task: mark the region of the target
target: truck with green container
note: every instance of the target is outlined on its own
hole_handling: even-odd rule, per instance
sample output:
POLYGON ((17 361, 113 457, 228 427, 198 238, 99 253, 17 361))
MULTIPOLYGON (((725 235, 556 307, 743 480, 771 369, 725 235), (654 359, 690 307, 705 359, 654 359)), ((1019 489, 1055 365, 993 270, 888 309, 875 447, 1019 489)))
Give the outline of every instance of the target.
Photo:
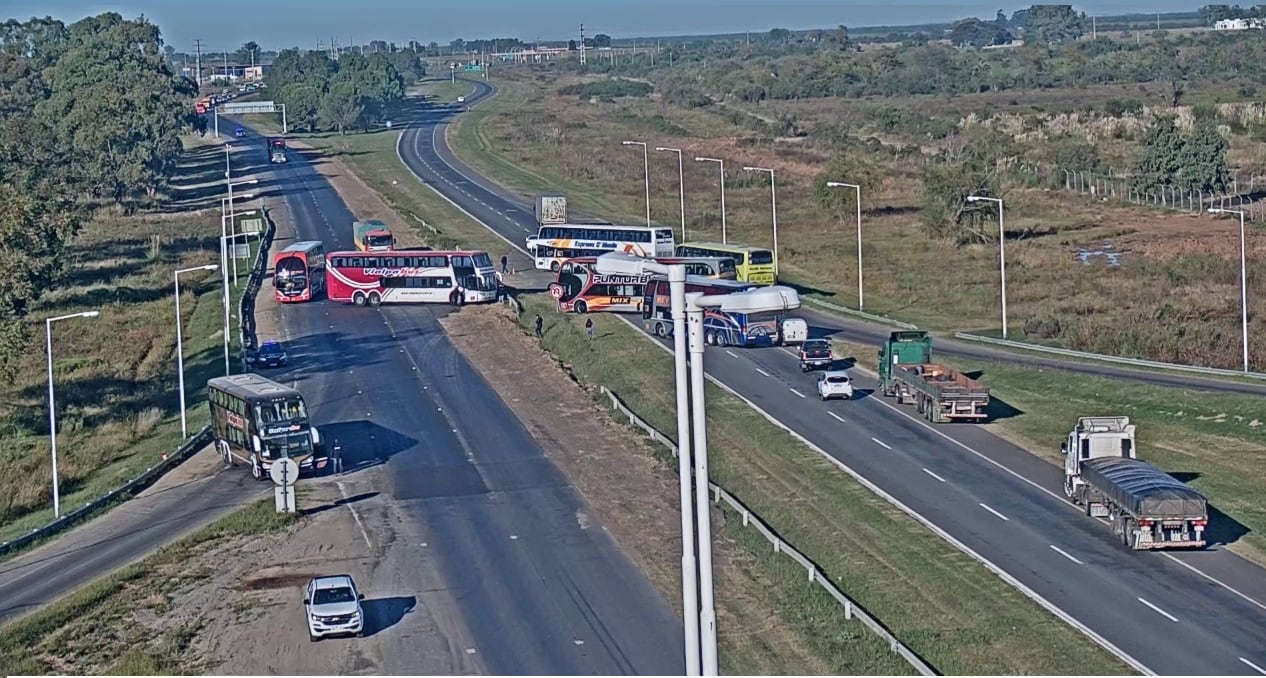
POLYGON ((884 396, 895 397, 898 404, 913 403, 918 413, 930 422, 939 423, 964 420, 979 422, 986 420, 990 396, 988 387, 949 367, 932 362, 932 336, 924 331, 892 331, 878 351, 879 387, 884 396))
POLYGON ((388 251, 394 249, 396 244, 396 239, 387 224, 376 219, 361 221, 355 221, 353 225, 353 238, 356 248, 361 251, 388 251))

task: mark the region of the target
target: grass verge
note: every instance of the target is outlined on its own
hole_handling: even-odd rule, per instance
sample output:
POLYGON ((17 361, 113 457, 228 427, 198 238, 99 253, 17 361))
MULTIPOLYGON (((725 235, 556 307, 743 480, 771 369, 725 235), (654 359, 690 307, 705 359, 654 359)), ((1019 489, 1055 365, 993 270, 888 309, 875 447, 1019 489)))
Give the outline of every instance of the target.
MULTIPOLYGON (((712 477, 747 504, 798 549, 817 562, 839 587, 883 621, 899 638, 946 675, 981 674, 1006 675, 1048 673, 1064 665, 1077 674, 1125 674, 1129 670, 1104 651, 909 518, 838 471, 836 467, 804 447, 786 433, 754 416, 747 405, 709 384, 708 409, 712 477), (1065 660, 1069 655, 1080 658, 1073 668, 1065 660)), ((562 361, 583 384, 608 386, 651 424, 664 431, 675 430, 671 358, 615 317, 596 315, 597 339, 588 342, 576 317, 553 314, 553 299, 539 295, 524 297, 525 311, 520 321, 527 327, 538 312, 546 319, 544 346, 562 361)))
POLYGON ((9 674, 32 675, 63 673, 122 675, 196 674, 203 667, 189 666, 185 651, 201 629, 197 619, 155 635, 146 625, 137 622, 138 617, 165 609, 180 590, 203 577, 204 573, 187 567, 188 560, 236 537, 284 530, 296 520, 294 515, 276 513, 271 498, 242 509, 128 567, 105 578, 5 628, 0 630, 0 663, 9 674))

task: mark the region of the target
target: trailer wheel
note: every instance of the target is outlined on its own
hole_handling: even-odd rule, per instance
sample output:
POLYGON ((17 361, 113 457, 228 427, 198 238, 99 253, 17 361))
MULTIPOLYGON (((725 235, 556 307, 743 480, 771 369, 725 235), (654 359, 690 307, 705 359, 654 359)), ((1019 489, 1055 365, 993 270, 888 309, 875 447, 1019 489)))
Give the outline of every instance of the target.
POLYGON ((1121 522, 1122 529, 1121 536, 1123 545, 1128 549, 1133 549, 1131 541, 1131 520, 1128 518, 1123 518, 1121 522))

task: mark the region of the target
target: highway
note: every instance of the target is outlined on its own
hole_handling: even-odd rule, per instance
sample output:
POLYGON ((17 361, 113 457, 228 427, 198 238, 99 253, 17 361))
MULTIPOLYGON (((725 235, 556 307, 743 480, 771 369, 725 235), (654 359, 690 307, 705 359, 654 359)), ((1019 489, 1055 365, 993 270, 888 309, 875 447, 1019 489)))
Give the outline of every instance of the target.
MULTIPOLYGON (((1266 571, 1220 547, 1193 553, 1136 553, 1123 550, 1105 525, 1089 518, 1062 497, 1062 473, 1058 468, 972 425, 930 425, 879 396, 867 394, 858 400, 823 404, 813 397, 813 376, 802 374, 793 356, 783 349, 707 349, 708 374, 845 469, 899 503, 939 533, 972 553, 1063 618, 1101 641, 1141 671, 1162 674, 1213 675, 1266 675, 1266 571)), ((521 248, 525 235, 535 231, 534 217, 521 201, 454 158, 443 137, 443 116, 424 116, 402 133, 398 150, 405 165, 423 181, 497 233, 518 249, 517 265, 529 265, 521 248)), ((853 325, 811 312, 806 319, 832 330, 853 325)), ((475 81, 472 103, 491 94, 487 84, 475 81)), ((853 370, 864 392, 873 388, 873 380, 853 370)), ((874 328, 853 340, 876 345, 874 328)), ((1002 353, 1011 362, 1024 362, 1031 357, 1002 353)), ((1106 375, 1114 369, 1088 365, 1106 375)), ((1129 372, 1149 380, 1153 373, 1129 372)))
MULTIPOLYGON (((423 537, 450 595, 488 673, 497 674, 681 674, 684 670, 681 624, 670 605, 598 524, 581 520, 584 502, 505 405, 449 341, 437 320, 448 308, 417 305, 371 308, 320 301, 286 307, 282 311, 291 366, 285 376, 304 393, 324 440, 343 443, 347 468, 382 464, 389 486, 376 489, 405 513, 413 524, 407 532, 423 537)), ((282 173, 282 194, 299 239, 324 241, 327 252, 350 248, 353 216, 329 184, 300 153, 292 153, 282 173)), ((385 659, 388 673, 426 673, 435 671, 410 662, 407 654, 385 659)))

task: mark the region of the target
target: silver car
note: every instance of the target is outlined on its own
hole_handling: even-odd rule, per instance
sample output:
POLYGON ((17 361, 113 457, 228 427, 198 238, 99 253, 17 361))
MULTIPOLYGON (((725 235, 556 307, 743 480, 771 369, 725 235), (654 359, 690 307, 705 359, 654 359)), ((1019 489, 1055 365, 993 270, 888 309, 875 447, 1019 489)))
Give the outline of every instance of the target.
POLYGON ((844 370, 831 370, 819 374, 817 382, 819 396, 824 401, 834 398, 852 399, 854 393, 851 379, 844 370))
POLYGON ((351 576, 345 575, 319 576, 310 580, 305 590, 304 603, 306 610, 310 641, 316 641, 326 636, 339 635, 352 635, 359 636, 363 634, 364 613, 360 601, 365 597, 356 588, 351 576))

